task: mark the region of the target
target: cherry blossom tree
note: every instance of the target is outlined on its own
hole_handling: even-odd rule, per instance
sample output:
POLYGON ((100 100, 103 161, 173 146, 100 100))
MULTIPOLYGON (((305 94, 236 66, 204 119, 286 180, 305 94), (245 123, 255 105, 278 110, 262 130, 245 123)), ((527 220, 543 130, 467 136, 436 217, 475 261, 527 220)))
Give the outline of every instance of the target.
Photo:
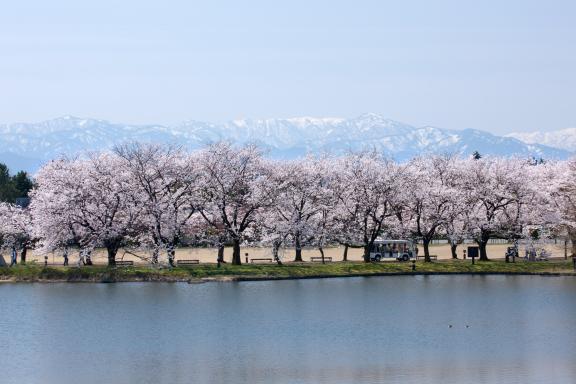
POLYGON ((37 186, 32 195, 31 209, 36 231, 44 241, 45 246, 51 248, 64 245, 72 241, 82 248, 90 249, 101 246, 106 248, 108 256, 108 264, 113 267, 118 249, 137 233, 136 223, 142 210, 140 201, 130 191, 130 174, 126 171, 120 158, 110 153, 101 154, 93 154, 87 159, 67 160, 63 159, 49 163, 40 170, 36 178, 37 186))
POLYGON ((370 251, 378 236, 417 237, 423 241, 425 259, 429 260, 429 243, 437 236, 448 237, 454 259, 457 245, 468 237, 479 243, 481 260, 487 260, 486 245, 491 237, 518 238, 527 226, 545 226, 565 229, 576 241, 576 162, 530 162, 523 159, 490 158, 464 159, 448 156, 418 157, 406 164, 397 164, 372 151, 352 154, 338 158, 322 157, 276 162, 264 159, 259 149, 250 145, 238 148, 226 143, 214 144, 198 152, 189 153, 174 147, 133 143, 117 147, 114 152, 98 153, 75 159, 59 159, 48 163, 38 172, 29 210, 6 205, 0 207, 0 228, 5 244, 16 241, 29 247, 31 239, 36 239, 41 250, 50 251, 72 245, 88 250, 98 247, 107 248, 109 265, 113 265, 119 248, 135 244, 153 248, 152 262, 157 262, 160 250, 166 250, 170 262, 181 239, 193 237, 195 243, 208 243, 218 246, 218 261, 223 261, 224 244, 233 243, 233 264, 241 264, 240 247, 243 242, 271 245, 276 261, 281 244, 295 246, 295 261, 302 261, 302 247, 307 244, 317 247, 322 255, 327 244, 345 244, 345 254, 349 246, 364 247, 364 261, 370 261, 370 251))
POLYGON ((270 168, 257 147, 252 145, 245 146, 237 149, 228 143, 217 143, 210 146, 199 155, 199 161, 202 177, 200 184, 200 203, 198 209, 203 218, 215 229, 221 228, 232 242, 233 246, 233 253, 232 264, 241 265, 240 245, 247 230, 255 224, 258 211, 273 206, 276 195, 276 189, 270 181, 270 168))
POLYGON ((326 245, 334 243, 338 241, 339 229, 338 225, 339 205, 339 193, 341 193, 341 183, 340 174, 336 168, 339 163, 328 157, 324 157, 311 163, 312 173, 313 178, 309 181, 315 180, 309 186, 311 189, 310 196, 313 196, 312 203, 309 208, 315 211, 313 215, 307 217, 305 226, 309 232, 308 243, 316 247, 320 253, 322 263, 325 263, 325 256, 324 249, 326 245))
POLYGON ((526 176, 530 174, 529 163, 522 159, 490 158, 486 157, 478 160, 473 159, 463 160, 464 173, 462 186, 464 194, 463 203, 466 207, 463 213, 468 226, 469 235, 478 243, 480 252, 480 260, 488 260, 486 247, 490 238, 496 236, 510 238, 519 236, 525 216, 526 209, 530 207, 533 191, 533 187, 526 176))
POLYGON ((276 185, 277 195, 276 202, 271 209, 266 211, 267 216, 264 222, 268 226, 272 226, 271 230, 275 233, 277 238, 283 240, 289 238, 295 246, 295 256, 294 261, 302 262, 302 246, 309 243, 320 234, 314 230, 319 229, 317 219, 324 214, 323 210, 327 207, 327 200, 332 191, 329 181, 331 171, 329 166, 330 160, 326 158, 307 157, 303 159, 283 162, 276 165, 272 177, 276 185))
POLYGON ((431 262, 429 247, 431 241, 442 227, 448 225, 455 206, 458 206, 458 191, 456 187, 458 178, 454 165, 455 159, 451 156, 429 156, 415 158, 408 163, 405 179, 406 183, 403 187, 403 202, 400 206, 402 210, 398 217, 406 221, 405 225, 414 236, 422 240, 423 244, 425 261, 431 262))
POLYGON ((340 178, 342 185, 342 192, 337 194, 339 202, 337 220, 346 223, 349 239, 355 243, 361 244, 364 249, 364 262, 370 262, 370 252, 377 237, 381 235, 385 230, 392 230, 391 225, 398 225, 398 223, 391 224, 390 219, 395 219, 397 211, 396 207, 401 201, 400 196, 405 175, 404 167, 398 165, 386 159, 374 152, 351 154, 341 159, 340 178))
POLYGON ((571 256, 576 257, 576 158, 571 160, 562 162, 549 162, 543 165, 537 165, 540 170, 540 190, 544 192, 547 198, 546 203, 539 204, 540 210, 538 213, 541 221, 545 218, 548 223, 553 223, 559 231, 564 231, 567 239, 571 240, 571 256))
POLYGON ((447 219, 442 227, 450 246, 451 256, 454 260, 458 258, 457 251, 458 245, 462 244, 467 238, 468 231, 467 222, 464 220, 463 213, 464 208, 459 200, 456 203, 448 208, 447 219))
POLYGON ((22 265, 26 263, 27 250, 32 244, 33 237, 32 232, 32 222, 30 212, 27 208, 23 208, 14 204, 1 202, 0 205, 0 235, 3 248, 10 248, 14 247, 16 250, 20 250, 20 261, 22 265))
POLYGON ((283 200, 285 195, 284 191, 290 184, 290 178, 291 174, 286 172, 291 163, 277 162, 269 162, 270 174, 269 183, 273 184, 272 188, 276 189, 276 198, 274 204, 270 205, 269 209, 258 210, 255 221, 253 237, 259 245, 271 247, 273 259, 281 266, 282 262, 279 252, 281 246, 290 243, 291 223, 283 214, 282 209, 285 205, 283 200))
POLYGON ((468 208, 466 204, 467 192, 464 182, 468 161, 457 157, 451 157, 448 171, 450 176, 451 203, 447 206, 446 218, 442 227, 442 233, 447 239, 450 246, 451 255, 453 259, 458 259, 457 247, 469 238, 468 222, 465 213, 468 208))
POLYGON ((82 181, 76 178, 81 172, 79 167, 80 163, 71 159, 60 159, 49 162, 40 169, 36 176, 37 187, 31 193, 31 202, 30 207, 33 225, 33 233, 39 239, 40 251, 49 252, 71 245, 80 246, 82 235, 81 227, 77 225, 74 219, 74 207, 82 203, 75 198, 77 186, 82 181))
POLYGON ((152 263, 157 264, 160 249, 166 250, 169 261, 173 260, 174 249, 185 234, 191 230, 191 218, 196 211, 197 189, 197 183, 200 178, 196 156, 185 154, 180 148, 150 144, 132 143, 122 145, 115 148, 115 152, 120 158, 129 178, 129 186, 128 193, 132 195, 131 200, 136 201, 141 205, 142 210, 138 220, 142 228, 136 235, 140 243, 150 244, 153 249, 152 263))

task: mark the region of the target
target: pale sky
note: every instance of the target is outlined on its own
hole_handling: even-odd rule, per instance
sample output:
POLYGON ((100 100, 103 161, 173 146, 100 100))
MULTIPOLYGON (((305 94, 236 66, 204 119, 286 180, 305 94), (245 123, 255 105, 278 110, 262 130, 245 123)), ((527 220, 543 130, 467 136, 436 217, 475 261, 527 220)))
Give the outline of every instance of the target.
POLYGON ((432 125, 452 129, 475 128, 501 134, 513 131, 550 130, 576 126, 576 1, 442 1, 337 1, 267 1, 245 0, 240 1, 50 0, 4 1, 0 10, 0 123, 40 121, 66 115, 107 119, 115 122, 173 124, 189 119, 219 122, 239 118, 314 116, 354 117, 368 111, 415 125, 432 125))

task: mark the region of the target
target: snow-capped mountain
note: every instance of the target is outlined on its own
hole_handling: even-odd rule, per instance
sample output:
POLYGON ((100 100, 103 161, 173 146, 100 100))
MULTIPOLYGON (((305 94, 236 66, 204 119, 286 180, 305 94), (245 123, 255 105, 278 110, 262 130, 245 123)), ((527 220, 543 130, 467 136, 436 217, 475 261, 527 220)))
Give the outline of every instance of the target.
POLYGON ((571 152, 576 152, 576 127, 546 132, 540 132, 540 131, 525 133, 526 132, 512 133, 505 136, 512 137, 529 144, 536 144, 536 143, 558 148, 564 149, 571 152))
POLYGON ((337 154, 352 150, 374 148, 397 160, 402 161, 419 154, 432 153, 456 153, 466 155, 478 150, 482 154, 532 156, 548 158, 565 158, 571 155, 572 150, 559 149, 539 144, 526 144, 513 137, 502 137, 478 130, 448 130, 430 126, 416 127, 382 117, 376 114, 366 114, 353 119, 307 117, 283 119, 237 120, 222 124, 190 121, 171 127, 156 125, 127 125, 92 119, 85 119, 68 116, 38 123, 23 123, 0 125, 0 162, 4 162, 14 171, 21 169, 35 171, 45 161, 63 155, 73 155, 88 150, 100 150, 112 148, 116 144, 131 141, 177 143, 191 150, 219 140, 225 140, 240 144, 250 142, 257 143, 267 150, 270 156, 278 158, 290 158, 311 153, 327 152, 337 154))

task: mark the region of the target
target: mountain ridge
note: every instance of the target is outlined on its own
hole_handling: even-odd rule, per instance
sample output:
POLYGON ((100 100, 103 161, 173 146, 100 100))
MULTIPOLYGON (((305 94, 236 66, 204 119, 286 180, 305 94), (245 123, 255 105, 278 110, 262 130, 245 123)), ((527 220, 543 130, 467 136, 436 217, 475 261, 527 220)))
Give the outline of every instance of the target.
POLYGON ((452 130, 431 126, 417 127, 390 119, 374 113, 367 113, 354 118, 314 117, 302 117, 278 119, 248 119, 234 120, 224 123, 213 123, 191 120, 172 126, 153 124, 146 125, 113 123, 105 120, 67 116, 35 123, 0 124, 0 161, 5 162, 12 170, 23 169, 33 172, 44 162, 62 155, 74 155, 87 150, 106 150, 121 142, 135 141, 169 143, 177 143, 189 149, 195 149, 216 141, 225 140, 239 144, 251 142, 262 146, 274 158, 292 158, 312 153, 326 152, 336 154, 373 147, 398 161, 404 161, 416 155, 430 153, 452 153, 468 155, 475 151, 488 155, 508 156, 512 155, 551 158, 568 158, 574 151, 533 143, 526 143, 515 137, 500 136, 474 129, 452 130))
POLYGON ((576 151, 576 128, 567 128, 546 132, 539 131, 529 132, 516 132, 505 135, 507 137, 512 137, 529 144, 541 144, 553 147, 567 150, 572 152, 576 151))

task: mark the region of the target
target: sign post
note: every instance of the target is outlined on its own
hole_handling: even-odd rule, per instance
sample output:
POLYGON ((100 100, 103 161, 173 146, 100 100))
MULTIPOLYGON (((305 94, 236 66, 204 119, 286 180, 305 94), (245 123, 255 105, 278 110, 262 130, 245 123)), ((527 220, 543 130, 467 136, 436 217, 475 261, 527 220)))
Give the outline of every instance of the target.
POLYGON ((479 253, 479 247, 477 246, 469 246, 468 249, 468 258, 469 256, 472 260, 472 265, 476 264, 475 263, 475 258, 478 257, 479 253))

